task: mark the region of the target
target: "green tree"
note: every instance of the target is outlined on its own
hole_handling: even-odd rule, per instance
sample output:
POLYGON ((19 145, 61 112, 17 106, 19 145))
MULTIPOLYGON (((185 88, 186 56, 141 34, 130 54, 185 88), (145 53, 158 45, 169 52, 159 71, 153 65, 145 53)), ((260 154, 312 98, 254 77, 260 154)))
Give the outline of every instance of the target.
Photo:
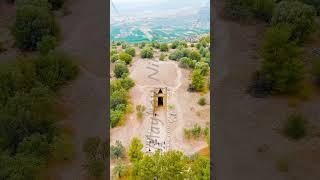
POLYGON ((275 11, 272 18, 272 24, 275 25, 281 23, 286 23, 291 25, 293 29, 292 30, 292 38, 298 39, 300 41, 304 41, 310 34, 310 33, 314 31, 315 23, 315 15, 316 15, 315 11, 313 7, 305 4, 298 1, 292 1, 286 0, 280 2, 275 9, 275 11))
POLYGON ((195 155, 193 162, 191 164, 191 178, 195 178, 205 180, 209 180, 210 178, 210 160, 207 158, 199 155, 195 155))
POLYGON ((178 50, 175 51, 169 55, 169 59, 172 60, 176 60, 176 61, 184 57, 184 52, 183 51, 178 49, 178 50))
POLYGON ((45 165, 44 161, 35 157, 19 154, 13 157, 10 157, 10 156, 3 153, 1 154, 0 155, 0 177, 7 180, 18 180, 22 179, 29 180, 38 179, 40 178, 40 174, 45 170, 45 165))
POLYGON ((110 98, 110 106, 112 109, 125 110, 125 107, 128 103, 128 92, 124 89, 119 89, 119 90, 112 92, 110 98))
POLYGON ((155 154, 151 155, 144 155, 142 159, 136 163, 134 165, 134 172, 138 178, 145 179, 182 179, 186 178, 186 175, 188 170, 187 161, 187 157, 182 154, 184 153, 177 151, 169 151, 161 154, 158 150, 155 154))
POLYGON ((79 72, 79 69, 77 65, 73 62, 71 57, 66 54, 62 52, 58 52, 54 51, 56 52, 51 52, 48 54, 44 56, 40 56, 35 62, 37 75, 40 82, 49 87, 53 90, 57 90, 68 82, 74 79, 75 79, 79 72))
POLYGON ((112 63, 117 62, 115 61, 119 60, 119 55, 118 54, 114 54, 110 57, 112 58, 110 59, 112 63))
POLYGON ((57 40, 55 37, 51 36, 44 36, 41 40, 39 43, 38 41, 37 48, 41 54, 48 54, 51 50, 56 49, 54 48, 58 45, 57 40))
POLYGON ((152 42, 151 46, 156 49, 159 49, 160 47, 160 43, 156 41, 152 42))
POLYGON ((202 97, 198 100, 198 104, 202 106, 206 105, 207 103, 205 98, 203 97, 202 97))
POLYGON ((59 33, 59 28, 54 18, 53 14, 49 11, 47 7, 49 5, 37 6, 32 4, 22 3, 18 5, 16 15, 16 20, 13 27, 12 32, 15 38, 17 46, 21 49, 28 50, 34 50, 37 48, 37 44, 41 41, 43 37, 47 36, 51 36, 56 37, 59 33))
POLYGON ((123 52, 119 54, 119 60, 120 60, 126 63, 126 64, 130 64, 132 60, 132 56, 129 54, 125 52, 123 52))
POLYGON ((196 61, 186 57, 184 57, 180 59, 180 65, 183 67, 195 68, 196 62, 196 61))
POLYGON ((167 52, 169 49, 168 44, 164 43, 163 42, 160 46, 160 51, 163 52, 167 52))
POLYGON ((116 63, 114 70, 114 73, 117 78, 120 78, 124 76, 129 73, 129 69, 127 67, 124 63, 116 63))
POLYGON ((199 69, 201 72, 201 73, 203 76, 207 76, 209 74, 210 68, 208 64, 204 62, 197 62, 195 66, 195 69, 199 69))
POLYGON ((121 143, 120 141, 116 141, 115 145, 111 145, 110 150, 110 155, 112 159, 114 159, 123 158, 125 155, 125 148, 121 143))
POLYGON ((153 50, 151 48, 147 47, 146 47, 142 49, 141 53, 141 57, 144 58, 153 58, 153 50))
POLYGON ((191 51, 190 56, 189 54, 189 58, 193 60, 200 61, 201 60, 201 56, 199 52, 197 51, 191 51))
POLYGON ((112 56, 118 53, 116 49, 112 49, 110 52, 110 56, 112 56))
POLYGON ((124 116, 124 112, 120 110, 111 110, 110 115, 110 124, 111 128, 116 127, 121 120, 121 118, 122 120, 124 116))
POLYGON ((275 93, 283 93, 294 92, 298 90, 301 82, 304 77, 304 66, 303 62, 299 59, 301 51, 295 42, 291 41, 290 39, 292 32, 291 26, 285 25, 280 24, 280 25, 275 26, 268 29, 262 46, 261 53, 263 60, 261 69, 261 73, 266 77, 266 82, 271 82, 272 86, 272 91, 275 93))
POLYGON ((26 155, 31 155, 35 157, 47 159, 49 155, 50 151, 50 148, 49 143, 47 137, 38 133, 34 134, 31 135, 31 136, 24 138, 24 139, 18 146, 18 153, 20 153, 26 155))
POLYGON ((126 176, 128 173, 129 168, 124 164, 125 163, 120 162, 118 163, 117 163, 113 169, 112 173, 113 175, 113 177, 118 178, 120 178, 126 176))
POLYGON ((129 148, 129 153, 130 161, 132 162, 136 162, 142 159, 143 157, 143 153, 142 151, 143 145, 139 138, 134 137, 131 142, 130 149, 129 148))
POLYGON ((266 21, 270 21, 272 17, 274 9, 276 4, 274 0, 254 0, 253 6, 253 10, 255 14, 256 17, 262 19, 266 21))
POLYGON ((163 53, 161 53, 159 59, 160 61, 164 61, 166 59, 166 55, 163 53))
POLYGON ((135 48, 131 47, 127 47, 125 50, 125 52, 133 57, 134 57, 136 53, 135 48))
POLYGON ((193 71, 192 76, 192 81, 191 85, 192 89, 194 89, 196 91, 203 91, 205 87, 205 78, 202 74, 201 70, 197 69, 193 71))

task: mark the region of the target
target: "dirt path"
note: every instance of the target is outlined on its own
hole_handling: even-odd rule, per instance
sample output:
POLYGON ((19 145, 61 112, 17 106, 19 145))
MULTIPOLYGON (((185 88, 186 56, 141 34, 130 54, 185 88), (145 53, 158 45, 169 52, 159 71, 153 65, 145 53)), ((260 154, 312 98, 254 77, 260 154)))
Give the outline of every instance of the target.
MULTIPOLYGON (((216 43, 214 56, 215 68, 214 75, 215 79, 214 86, 214 112, 213 116, 215 126, 213 135, 214 149, 215 175, 218 180, 231 180, 235 179, 240 180, 256 179, 263 180, 280 180, 303 179, 314 180, 319 179, 320 175, 315 167, 320 167, 319 161, 314 161, 310 160, 310 155, 319 160, 320 145, 319 138, 310 137, 298 142, 293 142, 282 136, 279 131, 289 112, 294 109, 289 108, 287 100, 272 97, 261 99, 254 98, 245 93, 247 86, 250 81, 252 73, 259 67, 259 59, 257 59, 256 48, 260 44, 259 40, 263 34, 262 27, 254 25, 241 25, 237 23, 225 20, 219 15, 222 9, 222 0, 216 0, 214 10, 216 14, 214 26, 216 43), (277 170, 276 165, 280 159, 288 159, 289 172, 283 174, 277 170), (257 152, 260 147, 265 147, 265 152, 257 152)), ((319 98, 302 104, 299 108, 312 124, 319 124, 320 112, 314 108, 319 105, 319 98)))
POLYGON ((82 150, 82 145, 88 137, 98 136, 104 139, 107 137, 107 123, 106 104, 107 100, 106 81, 107 76, 106 71, 107 67, 106 62, 107 47, 106 40, 106 13, 107 1, 101 0, 94 1, 78 0, 74 0, 70 5, 71 14, 67 16, 60 18, 60 23, 62 27, 62 32, 63 42, 59 48, 69 53, 74 56, 80 66, 81 70, 79 77, 73 82, 61 91, 62 96, 61 100, 65 105, 69 113, 69 115, 65 121, 67 127, 72 129, 76 151, 76 157, 74 161, 63 166, 52 168, 52 179, 63 180, 77 179, 78 180, 87 179, 82 166, 85 159, 82 150))

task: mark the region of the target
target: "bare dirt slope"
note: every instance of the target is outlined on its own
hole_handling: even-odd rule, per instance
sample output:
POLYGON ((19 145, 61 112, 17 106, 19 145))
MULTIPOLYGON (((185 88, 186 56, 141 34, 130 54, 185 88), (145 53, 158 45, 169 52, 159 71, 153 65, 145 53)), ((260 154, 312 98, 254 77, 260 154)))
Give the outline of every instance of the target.
MULTIPOLYGON (((215 125, 213 137, 214 147, 214 151, 215 175, 217 180, 253 180, 257 179, 262 180, 284 180, 299 179, 314 180, 319 179, 320 175, 319 167, 320 149, 320 144, 319 137, 310 136, 298 142, 289 141, 278 132, 282 124, 285 120, 288 113, 294 109, 289 108, 287 100, 270 97, 262 99, 254 98, 245 93, 252 74, 259 67, 259 61, 255 49, 259 44, 259 40, 263 32, 259 26, 255 25, 243 25, 223 19, 220 15, 222 8, 222 4, 223 0, 216 0, 214 5, 215 17, 214 29, 215 31, 215 54, 214 60, 215 64, 214 101, 214 112, 213 116, 215 125), (282 173, 277 170, 276 165, 279 159, 288 159, 289 171, 282 173), (263 152, 258 152, 258 149, 263 149, 263 152)), ((308 119, 315 126, 319 127, 320 112, 315 108, 320 106, 320 102, 319 98, 301 104, 298 108, 308 119)))
POLYGON ((82 165, 84 162, 84 155, 82 152, 82 145, 87 138, 93 136, 99 136, 105 139, 107 135, 107 109, 106 105, 107 101, 106 81, 107 73, 106 58, 107 60, 106 27, 107 20, 106 14, 107 1, 101 0, 92 1, 82 0, 74 0, 70 5, 71 14, 60 18, 60 22, 62 29, 63 42, 59 48, 73 55, 80 66, 81 70, 79 77, 73 82, 62 90, 62 101, 65 105, 69 114, 65 121, 67 127, 72 129, 76 150, 76 159, 71 163, 57 168, 53 168, 52 173, 53 179, 66 180, 75 179, 80 180, 85 178, 82 165))

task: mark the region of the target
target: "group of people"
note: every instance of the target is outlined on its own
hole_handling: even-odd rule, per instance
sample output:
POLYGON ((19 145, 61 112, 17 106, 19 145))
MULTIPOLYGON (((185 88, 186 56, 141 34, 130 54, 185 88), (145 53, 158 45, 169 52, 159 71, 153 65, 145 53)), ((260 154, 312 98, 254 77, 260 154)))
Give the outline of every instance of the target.
POLYGON ((159 141, 156 139, 147 139, 147 145, 148 143, 147 149, 148 147, 148 152, 152 152, 152 148, 160 150, 160 152, 161 152, 165 151, 166 147, 166 145, 165 141, 161 142, 157 142, 159 141))

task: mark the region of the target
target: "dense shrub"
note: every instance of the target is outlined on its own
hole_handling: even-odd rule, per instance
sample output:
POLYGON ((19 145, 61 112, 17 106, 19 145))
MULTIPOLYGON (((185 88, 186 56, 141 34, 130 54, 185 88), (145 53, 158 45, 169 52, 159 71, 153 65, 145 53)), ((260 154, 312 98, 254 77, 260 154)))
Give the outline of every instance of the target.
POLYGON ((125 52, 123 52, 119 54, 119 60, 125 62, 126 64, 130 64, 132 60, 132 56, 129 54, 125 52))
POLYGON ((297 140, 303 138, 306 134, 306 121, 302 115, 298 113, 294 113, 289 115, 286 123, 285 123, 283 131, 285 135, 292 139, 297 140))
POLYGON ((169 59, 171 60, 175 60, 176 61, 182 58, 183 56, 184 58, 184 52, 183 51, 178 49, 178 50, 175 51, 169 55, 169 59))
POLYGON ((52 50, 54 50, 57 45, 58 45, 57 40, 55 37, 51 36, 44 36, 40 42, 38 42, 37 47, 38 51, 42 54, 47 54, 52 50))
POLYGON ((208 52, 209 54, 209 50, 203 47, 201 47, 199 53, 200 51, 200 53, 202 57, 206 57, 207 55, 208 52))
POLYGON ((180 66, 184 67, 195 68, 196 62, 196 61, 186 57, 184 57, 180 59, 180 66))
POLYGON ((320 15, 320 1, 318 0, 299 0, 301 1, 305 3, 305 4, 312 5, 316 10, 318 15, 320 15))
POLYGON ((290 1, 286 0, 280 2, 275 9, 275 11, 272 18, 272 24, 275 25, 281 23, 286 23, 291 25, 293 29, 292 30, 292 37, 289 38, 292 38, 297 39, 300 41, 302 41, 306 39, 314 29, 315 25, 315 15, 316 15, 315 11, 313 7, 305 4, 298 1, 290 1))
POLYGON ((118 53, 116 49, 112 49, 110 52, 110 56, 114 55, 118 53))
POLYGON ((193 138, 199 138, 201 135, 202 131, 201 127, 197 124, 196 124, 190 129, 184 129, 184 133, 185 135, 188 139, 192 137, 193 138))
POLYGON ((189 58, 193 60, 200 61, 201 60, 201 56, 199 52, 197 51, 191 51, 190 56, 189 54, 189 58))
POLYGON ((119 79, 111 81, 110 88, 110 95, 111 93, 110 100, 110 107, 111 111, 110 118, 110 124, 111 128, 112 128, 118 125, 121 120, 123 119, 128 107, 128 90, 132 87, 134 86, 134 81, 127 76, 126 76, 119 79))
POLYGON ((187 47, 187 43, 184 41, 182 41, 176 40, 172 42, 171 47, 173 49, 175 49, 179 47, 186 48, 187 47))
POLYGON ((50 146, 47 137, 38 133, 35 133, 28 137, 24 138, 24 139, 18 146, 18 153, 21 154, 27 155, 31 155, 35 157, 40 157, 46 159, 48 158, 50 151, 50 146))
POLYGON ((164 61, 166 59, 166 55, 163 53, 161 53, 159 59, 160 61, 164 61))
POLYGON ((253 10, 255 14, 255 17, 259 18, 266 21, 270 21, 272 17, 274 9, 276 5, 274 0, 254 0, 253 6, 253 10))
POLYGON ((121 162, 120 162, 116 164, 112 171, 112 174, 114 178, 118 178, 119 179, 127 175, 129 172, 128 173, 129 169, 128 166, 121 162))
POLYGON ((27 156, 20 154, 18 154, 14 156, 10 156, 8 153, 0 152, 0 177, 3 179, 13 180, 14 179, 25 179, 29 180, 34 179, 40 179, 40 174, 44 171, 45 171, 46 164, 45 163, 42 159, 37 159, 39 158, 31 156, 27 156))
POLYGON ((57 90, 60 87, 64 85, 69 81, 75 79, 79 71, 78 66, 76 66, 72 60, 72 58, 66 54, 62 52, 50 52, 49 54, 44 56, 40 56, 36 61, 35 63, 36 67, 36 72, 40 82, 49 87, 53 90, 57 90))
POLYGON ((114 73, 117 78, 120 78, 127 75, 129 73, 129 69, 127 67, 124 63, 118 62, 120 63, 116 63, 114 70, 114 73))
POLYGON ((133 57, 134 57, 136 53, 135 48, 131 47, 127 47, 125 50, 125 52, 133 57))
POLYGON ((142 49, 141 53, 141 57, 144 58, 153 58, 153 50, 151 48, 147 47, 146 47, 142 49))
POLYGON ((190 176, 194 178, 196 177, 200 179, 204 179, 209 180, 210 178, 210 159, 206 157, 201 156, 196 154, 195 157, 192 158, 192 161, 190 171, 190 176))
MULTIPOLYGON (((40 55, 40 57, 22 58, 10 65, 3 66, 0 72, 0 147, 0 179, 39 179, 45 169, 49 159, 57 160, 57 149, 64 150, 62 153, 64 157, 68 155, 67 151, 70 147, 62 140, 58 144, 56 139, 62 135, 62 129, 57 121, 61 116, 57 113, 55 95, 49 88, 51 84, 45 84, 41 81, 38 63, 44 59, 51 59, 46 56, 40 55)), ((65 65, 55 61, 55 63, 44 63, 49 73, 53 69, 59 72, 65 65)), ((65 158, 62 160, 68 160, 71 158, 65 158)))
POLYGON ((121 143, 120 141, 116 141, 115 145, 111 145, 110 150, 110 155, 111 159, 115 159, 122 158, 125 156, 125 148, 121 143))
POLYGON ((198 100, 198 104, 201 106, 203 106, 207 104, 206 99, 203 97, 202 97, 198 100))
POLYGON ((203 91, 205 87, 205 77, 201 74, 201 70, 197 69, 198 70, 194 70, 192 74, 192 78, 191 89, 197 91, 203 91))
POLYGON ((123 42, 121 46, 123 50, 124 48, 124 50, 129 47, 129 45, 127 43, 123 42))
POLYGON ((163 52, 167 52, 169 49, 168 45, 166 43, 162 43, 160 46, 160 51, 163 52))
POLYGON ((113 54, 110 59, 112 63, 117 62, 115 61, 119 60, 119 55, 117 54, 113 54))
POLYGON ((142 43, 139 43, 138 47, 141 49, 143 49, 146 45, 148 43, 144 42, 140 42, 142 43))
POLYGON ((160 47, 160 43, 156 41, 155 41, 151 43, 151 46, 156 49, 159 49, 160 47))
MULTIPOLYGON (((188 179, 187 176, 189 172, 188 169, 188 159, 182 152, 176 151, 170 151, 162 153, 161 154, 159 150, 155 153, 151 154, 147 154, 143 156, 140 161, 134 164, 134 174, 140 179, 188 179)), ((199 179, 197 177, 193 177, 189 179, 199 179)))
POLYGON ((138 119, 142 119, 144 114, 143 114, 146 109, 147 108, 143 105, 137 105, 136 107, 137 113, 137 117, 138 119))
POLYGON ((263 59, 262 66, 260 74, 267 82, 267 84, 271 83, 273 93, 288 93, 298 91, 300 84, 304 77, 304 64, 299 58, 301 52, 299 48, 296 43, 290 40, 292 32, 291 26, 281 24, 268 29, 262 47, 261 51, 261 55, 263 59))
POLYGON ((206 76, 209 74, 210 68, 208 64, 204 62, 197 62, 195 65, 195 69, 196 69, 200 70, 201 74, 201 75, 206 76))
POLYGON ((124 118, 124 112, 119 110, 111 110, 110 115, 110 125, 112 128, 117 126, 120 121, 124 118))
POLYGON ((129 150, 129 157, 131 162, 133 162, 133 163, 138 161, 142 159, 143 157, 143 151, 142 153, 143 145, 139 138, 134 137, 131 142, 129 150))
POLYGON ((126 106, 128 103, 128 94, 126 90, 122 89, 115 91, 111 93, 110 100, 110 105, 112 109, 124 111, 126 107, 126 106))
POLYGON ((57 24, 52 13, 48 10, 47 5, 34 5, 25 3, 21 3, 17 8, 16 19, 12 31, 14 38, 15 36, 16 44, 19 48, 27 50, 33 50, 37 48, 37 43, 41 41, 43 37, 47 36, 51 36, 55 37, 59 34, 59 29, 57 24))

